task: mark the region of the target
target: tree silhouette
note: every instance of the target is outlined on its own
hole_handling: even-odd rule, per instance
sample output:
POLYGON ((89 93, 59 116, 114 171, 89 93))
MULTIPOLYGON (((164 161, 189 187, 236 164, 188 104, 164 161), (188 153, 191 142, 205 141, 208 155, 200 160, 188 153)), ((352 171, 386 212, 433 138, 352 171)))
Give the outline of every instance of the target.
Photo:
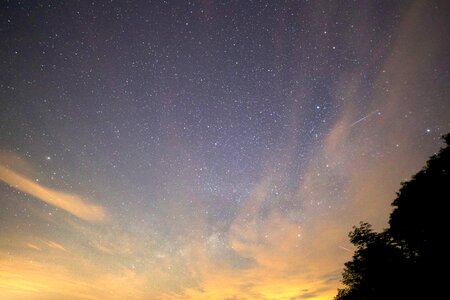
POLYGON ((354 230, 349 234, 350 240, 357 248, 354 254, 353 259, 345 264, 342 281, 347 288, 339 290, 336 299, 402 299, 406 285, 409 280, 405 280, 409 275, 410 263, 403 255, 401 251, 393 242, 391 238, 386 232, 379 233, 373 232, 369 223, 360 223, 359 227, 354 227, 354 230))
POLYGON ((422 260, 432 260, 441 249, 445 249, 444 244, 444 240, 440 233, 443 233, 444 228, 442 227, 447 213, 446 204, 450 199, 450 146, 450 133, 444 137, 448 147, 442 149, 438 154, 432 156, 428 162, 426 167, 415 175, 411 180, 403 184, 398 195, 392 205, 396 207, 390 217, 388 233, 399 243, 407 255, 413 259, 417 258, 418 262, 422 260))
POLYGON ((374 232, 369 223, 361 223, 349 234, 350 240, 355 246, 356 250, 351 261, 345 263, 342 282, 346 287, 338 290, 335 300, 348 300, 359 299, 363 300, 380 299, 430 299, 439 294, 439 271, 447 261, 446 248, 447 225, 446 221, 447 207, 446 202, 450 200, 450 133, 443 137, 447 145, 437 154, 432 156, 425 167, 408 181, 403 184, 392 205, 395 207, 390 217, 389 228, 380 233, 374 232))

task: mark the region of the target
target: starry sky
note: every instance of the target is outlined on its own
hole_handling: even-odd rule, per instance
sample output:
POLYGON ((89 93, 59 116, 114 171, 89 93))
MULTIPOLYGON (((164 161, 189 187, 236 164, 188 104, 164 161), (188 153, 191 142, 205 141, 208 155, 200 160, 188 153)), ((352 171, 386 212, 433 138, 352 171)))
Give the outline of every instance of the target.
POLYGON ((440 136, 450 131, 450 53, 449 1, 236 1, 228 0, 150 1, 6 1, 0 3, 0 298, 7 299, 332 299, 339 285, 344 262, 350 259, 354 250, 346 235, 360 220, 371 222, 377 230, 386 227, 393 200, 400 184, 421 168, 427 159, 443 145, 440 136))

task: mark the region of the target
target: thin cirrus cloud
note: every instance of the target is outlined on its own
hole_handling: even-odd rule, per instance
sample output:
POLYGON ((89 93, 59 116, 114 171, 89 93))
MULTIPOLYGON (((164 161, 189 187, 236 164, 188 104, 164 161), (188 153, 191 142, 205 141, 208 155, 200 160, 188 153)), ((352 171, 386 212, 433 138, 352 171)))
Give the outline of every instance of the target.
MULTIPOLYGON (((426 115, 422 113, 424 102, 439 104, 440 99, 427 99, 415 90, 406 88, 405 81, 414 86, 429 87, 424 91, 433 90, 435 79, 423 72, 444 49, 439 35, 431 34, 422 28, 423 21, 430 13, 423 2, 417 1, 405 12, 392 44, 392 51, 383 61, 379 72, 374 76, 374 90, 370 92, 370 104, 362 112, 357 103, 366 94, 365 83, 359 72, 344 74, 331 93, 337 100, 341 97, 346 100, 342 113, 337 118, 323 142, 323 147, 312 156, 299 183, 294 200, 302 204, 301 209, 308 218, 296 220, 276 208, 270 210, 270 188, 274 185, 271 179, 281 177, 275 171, 269 171, 263 175, 231 224, 227 243, 236 255, 251 260, 251 265, 237 269, 217 268, 215 260, 208 261, 206 253, 198 256, 204 259, 191 259, 192 264, 197 264, 198 288, 187 289, 176 299, 216 299, 231 298, 235 295, 256 299, 331 299, 336 293, 344 262, 349 260, 353 249, 345 238, 353 225, 362 220, 367 221, 379 228, 385 226, 391 209, 390 205, 400 185, 400 181, 414 173, 426 159, 425 152, 417 146, 417 135, 426 123, 426 115), (391 82, 389 94, 382 87, 387 82, 391 82), (405 112, 414 112, 414 118, 405 118, 405 112), (325 203, 339 209, 326 210, 325 203), (402 167, 392 168, 394 164, 402 167)), ((276 161, 276 166, 285 164, 276 161)), ((272 165, 267 170, 276 170, 272 165)), ((360 49, 364 53, 370 49, 360 49)))
POLYGON ((106 219, 106 215, 104 208, 101 206, 90 203, 77 195, 63 192, 49 188, 35 182, 23 175, 3 165, 0 165, 0 180, 14 188, 33 196, 49 204, 64 210, 81 219, 92 222, 100 222, 106 219))

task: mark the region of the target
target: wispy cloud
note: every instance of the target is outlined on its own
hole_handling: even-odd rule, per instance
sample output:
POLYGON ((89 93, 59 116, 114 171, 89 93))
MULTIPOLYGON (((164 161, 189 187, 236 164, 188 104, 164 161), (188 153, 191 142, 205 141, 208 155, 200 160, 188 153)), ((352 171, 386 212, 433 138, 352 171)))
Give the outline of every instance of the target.
POLYGON ((56 190, 46 187, 15 171, 3 165, 0 165, 0 180, 6 183, 12 187, 35 197, 47 203, 64 210, 84 220, 92 222, 98 222, 103 221, 106 217, 105 209, 101 206, 93 204, 77 195, 56 190))
MULTIPOLYGON (((331 93, 336 99, 345 99, 341 113, 330 128, 320 148, 316 150, 298 183, 298 188, 294 200, 301 204, 302 214, 308 217, 300 220, 290 218, 289 213, 272 205, 270 190, 281 175, 275 171, 277 167, 270 165, 240 209, 230 227, 227 236, 228 245, 234 254, 252 262, 244 266, 234 267, 218 266, 205 249, 201 252, 201 245, 196 245, 197 254, 192 256, 191 264, 195 265, 197 286, 185 290, 178 299, 286 299, 331 299, 336 293, 343 264, 353 252, 346 238, 351 226, 364 219, 381 228, 385 225, 391 208, 389 204, 394 198, 401 180, 415 171, 426 158, 426 152, 416 146, 417 133, 424 129, 425 115, 421 113, 424 98, 415 94, 411 86, 420 85, 426 91, 435 86, 422 72, 443 49, 443 44, 438 41, 440 35, 430 35, 422 25, 430 8, 420 1, 415 3, 405 13, 392 45, 392 49, 382 61, 368 62, 368 69, 377 69, 376 64, 382 64, 372 80, 374 88, 368 91, 361 70, 344 74, 331 93), (367 96, 372 99, 362 112, 358 101, 367 96), (414 117, 404 117, 414 111, 414 117), (319 275, 326 273, 326 277, 319 275)), ((274 166, 286 165, 278 155, 274 166)), ((360 51, 366 53, 370 50, 363 42, 360 51)), ((438 100, 426 99, 430 104, 438 100)), ((172 294, 166 299, 177 299, 172 294)))
POLYGON ((52 241, 47 241, 46 243, 49 248, 62 251, 67 252, 66 248, 62 245, 56 242, 52 241))
POLYGON ((27 243, 26 245, 29 249, 30 248, 34 250, 40 251, 41 249, 41 248, 31 243, 27 243))
POLYGON ((101 299, 150 299, 142 292, 146 282, 145 277, 131 270, 117 267, 114 272, 107 272, 98 269, 99 265, 92 261, 82 261, 79 257, 80 253, 73 255, 63 251, 64 266, 50 258, 54 256, 39 256, 31 260, 27 257, 16 254, 12 255, 0 251, 0 299, 88 299, 92 300, 101 299))

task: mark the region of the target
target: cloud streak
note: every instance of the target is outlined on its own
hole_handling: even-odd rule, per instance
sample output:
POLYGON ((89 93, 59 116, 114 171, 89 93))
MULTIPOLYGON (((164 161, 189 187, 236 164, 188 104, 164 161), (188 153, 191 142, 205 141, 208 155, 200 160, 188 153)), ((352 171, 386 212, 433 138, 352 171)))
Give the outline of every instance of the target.
MULTIPOLYGON (((315 151, 298 182, 298 188, 294 199, 306 217, 302 219, 290 218, 290 213, 272 205, 271 188, 277 184, 277 178, 283 178, 283 172, 276 172, 277 166, 290 165, 277 156, 273 165, 269 165, 230 225, 227 243, 234 254, 252 262, 239 268, 219 268, 212 258, 208 261, 207 251, 192 261, 198 265, 198 286, 185 290, 179 299, 330 299, 336 294, 344 262, 349 259, 353 252, 346 237, 352 226, 362 220, 368 221, 378 228, 385 226, 391 208, 390 204, 402 179, 415 172, 426 159, 431 149, 421 149, 415 146, 415 140, 426 123, 426 115, 422 114, 423 106, 423 96, 415 94, 415 85, 425 91, 432 90, 434 83, 426 78, 423 71, 442 50, 443 44, 438 41, 438 35, 430 35, 420 28, 431 9, 421 2, 415 2, 405 13, 400 26, 395 32, 392 48, 381 61, 370 62, 365 68, 373 70, 377 64, 381 64, 379 71, 374 73, 372 89, 367 90, 365 79, 361 76, 363 69, 343 74, 341 79, 330 94, 336 99, 345 99, 342 112, 335 120, 321 146, 315 151), (367 97, 372 100, 362 109, 359 104, 359 100, 367 97), (405 112, 414 112, 414 118, 405 117, 405 112)), ((441 99, 426 99, 436 108, 441 99)), ((359 51, 366 54, 370 50, 363 45, 359 51)))
POLYGON ((99 222, 105 220, 106 216, 105 209, 101 206, 90 203, 84 199, 77 195, 64 192, 52 189, 35 182, 23 175, 18 173, 11 169, 3 165, 0 165, 0 180, 4 182, 10 186, 35 197, 49 204, 64 210, 77 217, 90 222, 99 222))

